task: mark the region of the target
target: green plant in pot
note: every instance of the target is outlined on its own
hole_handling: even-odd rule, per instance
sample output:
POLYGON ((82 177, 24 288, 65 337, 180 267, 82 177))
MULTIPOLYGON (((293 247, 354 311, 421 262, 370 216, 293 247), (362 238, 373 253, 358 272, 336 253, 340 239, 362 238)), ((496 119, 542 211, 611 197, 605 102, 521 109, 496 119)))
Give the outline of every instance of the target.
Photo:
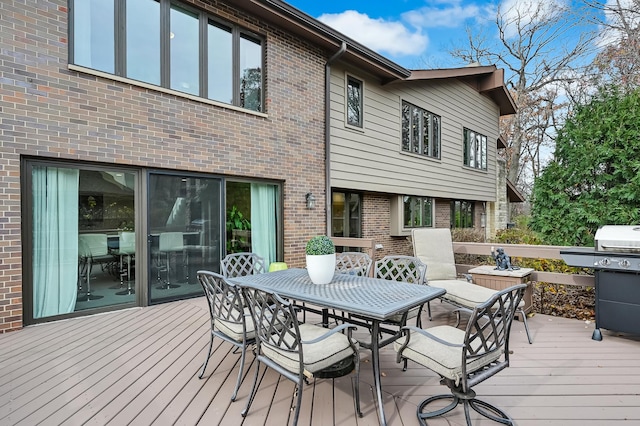
POLYGON ((332 240, 327 235, 319 235, 311 238, 306 245, 306 258, 307 270, 311 279, 314 284, 327 284, 332 280, 335 270, 336 259, 335 250, 335 246, 332 240))

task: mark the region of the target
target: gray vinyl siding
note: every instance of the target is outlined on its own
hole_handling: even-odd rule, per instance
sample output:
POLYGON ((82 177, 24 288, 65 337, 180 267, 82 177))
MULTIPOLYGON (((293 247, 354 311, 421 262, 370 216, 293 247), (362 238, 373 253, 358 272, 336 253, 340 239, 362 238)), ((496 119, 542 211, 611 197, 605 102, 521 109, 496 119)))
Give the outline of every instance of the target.
POLYGON ((496 141, 499 135, 499 109, 493 101, 457 79, 421 82, 407 82, 382 86, 379 82, 365 75, 333 65, 331 75, 331 112, 330 116, 331 132, 331 187, 384 193, 488 201, 496 201, 496 141), (401 105, 402 99, 441 117, 441 156, 439 160, 401 151, 401 105), (356 129, 345 124, 345 72, 364 81, 363 129, 356 129), (487 171, 472 169, 463 165, 463 127, 487 135, 487 171))

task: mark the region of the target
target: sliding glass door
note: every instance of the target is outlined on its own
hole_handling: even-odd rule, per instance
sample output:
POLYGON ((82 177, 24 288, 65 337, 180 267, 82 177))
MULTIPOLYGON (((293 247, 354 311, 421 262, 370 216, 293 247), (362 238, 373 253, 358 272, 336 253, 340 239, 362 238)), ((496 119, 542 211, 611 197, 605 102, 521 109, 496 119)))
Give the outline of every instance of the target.
POLYGON ((136 174, 116 169, 99 170, 86 167, 33 162, 27 164, 26 185, 28 189, 25 205, 26 228, 32 236, 25 241, 26 258, 25 271, 26 282, 30 283, 25 293, 30 300, 26 305, 26 322, 37 322, 86 310, 103 309, 108 306, 135 304, 135 190, 136 174))
POLYGON ((221 179, 187 175, 150 173, 148 181, 148 234, 147 239, 149 250, 149 298, 151 303, 185 298, 202 294, 202 290, 197 280, 196 271, 203 269, 218 272, 221 252, 221 179))
POLYGON ((105 165, 80 164, 45 160, 24 160, 24 271, 25 325, 78 315, 200 296, 202 291, 197 279, 197 270, 220 271, 220 261, 226 254, 241 251, 252 251, 263 257, 266 263, 282 260, 283 243, 282 239, 281 184, 255 181, 230 181, 219 177, 190 173, 165 172, 105 165), (144 194, 145 202, 138 194, 144 194))

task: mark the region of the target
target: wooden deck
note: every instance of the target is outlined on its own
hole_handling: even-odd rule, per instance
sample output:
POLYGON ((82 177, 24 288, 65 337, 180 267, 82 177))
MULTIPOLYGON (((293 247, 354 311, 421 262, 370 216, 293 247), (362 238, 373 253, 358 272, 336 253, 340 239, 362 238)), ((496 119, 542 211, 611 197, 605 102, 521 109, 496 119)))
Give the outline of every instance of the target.
MULTIPOLYGON (((151 307, 134 309, 34 326, 0 336, 0 425, 7 425, 129 425, 285 425, 289 416, 293 384, 270 371, 264 378, 257 398, 246 420, 240 416, 250 389, 254 371, 253 355, 247 357, 248 372, 235 403, 229 400, 235 381, 239 357, 227 343, 218 343, 204 379, 197 379, 208 341, 208 312, 203 297, 151 307)), ((518 425, 596 426, 623 424, 640 424, 640 339, 605 333, 602 342, 591 341, 592 325, 580 321, 536 315, 529 322, 535 342, 528 345, 522 322, 513 323, 511 367, 476 387, 477 392, 488 401, 497 404, 512 416, 518 425)), ((371 387, 372 375, 368 352, 363 351, 361 382, 363 418, 354 416, 351 376, 333 380, 319 380, 305 387, 300 425, 378 425, 378 420, 371 387)), ((386 396, 385 408, 389 425, 417 425, 415 406, 425 397, 446 391, 434 374, 414 364, 403 373, 391 347, 382 349, 383 390, 386 396)), ((459 406, 443 420, 428 422, 434 425, 464 425, 464 414, 459 406)), ((451 321, 446 304, 434 303, 434 321, 426 325, 451 321)), ((475 425, 496 424, 479 419, 475 425)))

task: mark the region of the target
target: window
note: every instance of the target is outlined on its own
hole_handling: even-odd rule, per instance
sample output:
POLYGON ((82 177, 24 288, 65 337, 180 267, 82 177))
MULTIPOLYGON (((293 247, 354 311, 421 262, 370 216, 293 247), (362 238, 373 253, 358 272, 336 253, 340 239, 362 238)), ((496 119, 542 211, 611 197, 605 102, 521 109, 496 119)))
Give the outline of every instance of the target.
POLYGON ((459 200, 451 201, 451 228, 473 228, 474 226, 473 222, 474 214, 474 202, 470 201, 459 200))
POLYGON ((487 170, 487 137, 464 127, 463 134, 464 132, 464 165, 478 169, 487 170))
POLYGON ((264 64, 263 42, 259 37, 232 24, 219 21, 201 11, 189 8, 171 0, 74 0, 72 7, 72 36, 71 63, 93 69, 256 111, 263 111, 264 64))
POLYGON ((426 197, 408 196, 403 196, 403 227, 406 228, 429 227, 433 226, 432 217, 433 207, 431 198, 426 197))
POLYGON ((409 152, 435 158, 440 158, 440 126, 441 118, 437 115, 404 101, 402 103, 402 151, 409 152))
POLYGON ((347 124, 359 127, 363 127, 363 82, 348 75, 347 80, 347 110, 346 112, 347 124))
POLYGON ((332 236, 340 237, 362 238, 361 227, 361 195, 356 193, 332 192, 332 236))

